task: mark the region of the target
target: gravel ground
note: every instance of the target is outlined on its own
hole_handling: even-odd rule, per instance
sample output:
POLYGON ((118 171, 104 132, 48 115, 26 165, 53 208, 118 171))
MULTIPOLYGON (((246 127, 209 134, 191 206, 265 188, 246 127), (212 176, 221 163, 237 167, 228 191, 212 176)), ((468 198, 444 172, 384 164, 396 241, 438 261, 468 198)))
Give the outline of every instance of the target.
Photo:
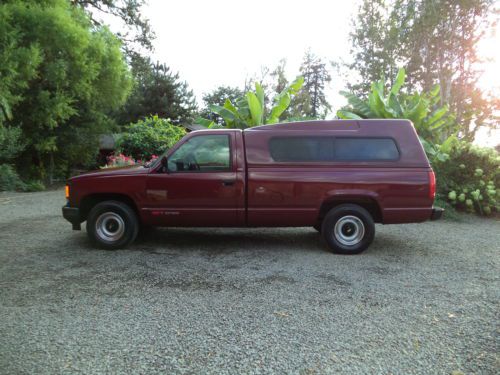
POLYGON ((127 250, 111 252, 90 248, 85 231, 75 233, 60 215, 60 208, 64 202, 63 191, 24 194, 0 193, 0 374, 119 373, 211 373, 224 374, 247 373, 288 373, 449 374, 453 372, 492 374, 499 372, 500 224, 499 220, 464 217, 460 222, 442 221, 413 225, 377 226, 376 242, 364 253, 355 257, 330 254, 314 229, 157 229, 127 250))

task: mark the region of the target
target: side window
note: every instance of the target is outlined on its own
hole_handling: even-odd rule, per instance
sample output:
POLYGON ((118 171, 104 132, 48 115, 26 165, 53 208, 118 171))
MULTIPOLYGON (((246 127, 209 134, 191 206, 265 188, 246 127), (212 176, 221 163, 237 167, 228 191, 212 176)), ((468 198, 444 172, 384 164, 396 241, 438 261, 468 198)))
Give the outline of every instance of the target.
POLYGON ((184 171, 197 171, 201 172, 210 171, 225 171, 230 170, 230 148, 228 135, 215 135, 201 135, 191 138, 179 147, 168 159, 168 167, 169 171, 179 172, 184 171))
POLYGON ((393 139, 389 138, 336 138, 335 145, 335 160, 356 161, 386 161, 397 160, 399 157, 399 151, 393 139))
POLYGON ((321 161, 329 161, 333 160, 334 153, 333 146, 334 142, 333 137, 278 137, 271 139, 269 144, 271 156, 275 161, 282 162, 298 162, 321 161))
POLYGON ((274 161, 281 162, 317 162, 340 161, 390 161, 399 159, 399 152, 394 140, 390 138, 334 137, 280 137, 272 138, 269 143, 270 154, 274 161))

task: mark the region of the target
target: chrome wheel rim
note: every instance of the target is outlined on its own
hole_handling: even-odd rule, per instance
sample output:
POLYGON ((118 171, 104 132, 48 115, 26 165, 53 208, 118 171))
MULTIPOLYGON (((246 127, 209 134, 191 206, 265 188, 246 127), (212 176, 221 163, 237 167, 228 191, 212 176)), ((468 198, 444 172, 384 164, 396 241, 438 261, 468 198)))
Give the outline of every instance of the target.
POLYGON ((334 235, 336 240, 343 245, 348 246, 352 246, 356 245, 361 242, 364 236, 365 232, 365 228, 362 220, 355 216, 350 215, 340 218, 336 223, 334 229, 334 235))
POLYGON ((122 238, 125 232, 125 222, 121 216, 113 212, 105 212, 98 217, 96 221, 96 232, 99 239, 105 242, 115 242, 122 238))

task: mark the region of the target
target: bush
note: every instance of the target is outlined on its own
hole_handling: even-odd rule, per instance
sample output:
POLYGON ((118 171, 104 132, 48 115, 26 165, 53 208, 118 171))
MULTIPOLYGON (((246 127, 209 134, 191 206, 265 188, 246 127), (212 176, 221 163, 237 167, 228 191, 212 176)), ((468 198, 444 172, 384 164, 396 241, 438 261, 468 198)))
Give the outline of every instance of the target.
POLYGON ((25 186, 23 190, 27 192, 33 192, 44 191, 45 189, 45 185, 40 181, 36 180, 34 181, 28 181, 25 185, 25 186))
POLYGON ((134 165, 137 163, 132 157, 126 156, 122 154, 116 155, 113 154, 107 158, 107 164, 103 167, 101 168, 107 168, 122 167, 127 166, 134 165))
POLYGON ((457 208, 483 215, 489 215, 500 210, 500 190, 498 189, 500 177, 500 157, 497 151, 491 148, 484 148, 462 141, 453 146, 448 153, 449 157, 447 160, 435 163, 434 167, 437 175, 438 193, 452 205, 457 208))
POLYGON ((17 155, 23 150, 25 146, 21 140, 22 133, 20 127, 7 127, 0 124, 0 162, 5 161, 5 162, 16 158, 17 155))
POLYGON ((159 155, 163 153, 173 145, 187 133, 182 127, 173 125, 166 119, 163 119, 153 116, 129 125, 124 133, 118 140, 118 147, 120 152, 126 155, 130 155, 133 159, 140 160, 148 160, 152 159, 153 155, 159 155))
POLYGON ((5 191, 24 190, 26 185, 22 182, 14 168, 8 164, 0 164, 0 191, 5 191))

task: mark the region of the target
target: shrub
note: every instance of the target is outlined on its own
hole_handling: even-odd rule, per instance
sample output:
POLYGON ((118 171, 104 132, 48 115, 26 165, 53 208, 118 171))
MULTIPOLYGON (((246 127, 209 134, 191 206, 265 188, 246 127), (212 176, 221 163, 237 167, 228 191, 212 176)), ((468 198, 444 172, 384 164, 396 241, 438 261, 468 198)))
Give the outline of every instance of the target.
POLYGON ((438 192, 442 198, 447 199, 454 207, 483 215, 489 215, 500 210, 500 189, 498 189, 500 181, 500 157, 497 151, 491 148, 484 148, 462 141, 455 144, 448 152, 449 158, 444 161, 437 162, 434 166, 437 176, 438 192))
POLYGON ((18 127, 7 127, 0 124, 0 162, 15 159, 18 154, 26 147, 21 140, 21 129, 18 127))
POLYGON ((134 165, 137 163, 136 162, 132 157, 123 155, 124 154, 119 154, 117 155, 112 155, 107 158, 107 164, 103 168, 123 167, 124 166, 134 165))
POLYGON ((26 185, 22 182, 14 168, 8 164, 0 164, 0 191, 5 191, 24 190, 26 185))
POLYGON ((161 119, 156 116, 152 116, 139 121, 128 126, 125 133, 117 140, 119 150, 122 154, 129 155, 134 159, 139 160, 148 160, 152 159, 153 155, 159 155, 163 153, 177 142, 181 138, 187 133, 183 128, 172 124, 166 119, 161 119))
POLYGON ((42 182, 38 180, 33 180, 35 181, 29 181, 26 183, 25 184, 23 191, 29 192, 33 192, 44 191, 46 187, 45 186, 42 182))

